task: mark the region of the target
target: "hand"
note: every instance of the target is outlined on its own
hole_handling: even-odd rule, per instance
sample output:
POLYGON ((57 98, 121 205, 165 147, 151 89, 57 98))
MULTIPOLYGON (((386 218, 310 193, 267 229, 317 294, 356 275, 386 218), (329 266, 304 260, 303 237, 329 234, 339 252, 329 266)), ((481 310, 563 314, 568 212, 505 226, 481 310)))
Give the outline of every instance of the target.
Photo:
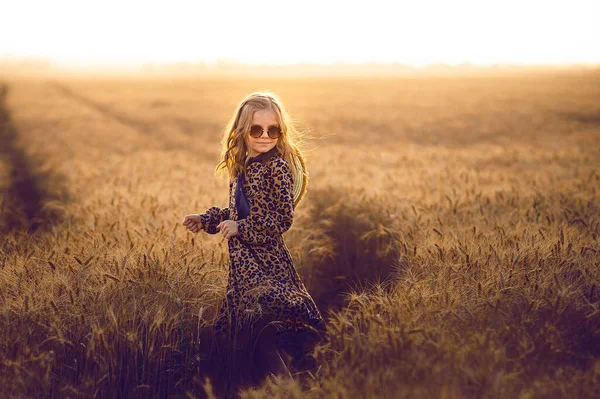
POLYGON ((191 215, 186 215, 182 223, 189 231, 193 233, 197 233, 201 228, 201 222, 200 215, 196 214, 189 214, 191 215))
POLYGON ((229 239, 231 237, 238 235, 238 225, 237 221, 227 220, 225 220, 217 225, 217 230, 220 230, 225 238, 229 239))

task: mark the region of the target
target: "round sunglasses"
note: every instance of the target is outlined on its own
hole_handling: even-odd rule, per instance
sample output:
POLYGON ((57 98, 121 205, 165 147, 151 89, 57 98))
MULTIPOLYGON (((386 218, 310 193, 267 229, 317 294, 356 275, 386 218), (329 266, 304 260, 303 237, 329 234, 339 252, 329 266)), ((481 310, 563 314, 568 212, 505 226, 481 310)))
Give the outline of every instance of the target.
MULTIPOLYGON (((279 137, 281 133, 281 128, 278 126, 269 126, 267 130, 267 133, 270 138, 275 139, 279 137)), ((257 138, 261 137, 263 133, 263 129, 261 126, 257 125, 252 125, 249 133, 251 137, 257 138)))

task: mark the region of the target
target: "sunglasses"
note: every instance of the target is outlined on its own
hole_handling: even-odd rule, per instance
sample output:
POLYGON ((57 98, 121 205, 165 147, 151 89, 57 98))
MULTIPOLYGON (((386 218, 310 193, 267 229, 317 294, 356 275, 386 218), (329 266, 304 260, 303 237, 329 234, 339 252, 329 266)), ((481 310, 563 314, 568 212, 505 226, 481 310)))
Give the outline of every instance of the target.
MULTIPOLYGON (((267 133, 270 138, 275 139, 279 137, 281 133, 281 128, 278 126, 269 126, 267 130, 267 133)), ((263 129, 261 126, 257 125, 252 125, 249 133, 251 137, 257 138, 261 137, 263 133, 263 129)))

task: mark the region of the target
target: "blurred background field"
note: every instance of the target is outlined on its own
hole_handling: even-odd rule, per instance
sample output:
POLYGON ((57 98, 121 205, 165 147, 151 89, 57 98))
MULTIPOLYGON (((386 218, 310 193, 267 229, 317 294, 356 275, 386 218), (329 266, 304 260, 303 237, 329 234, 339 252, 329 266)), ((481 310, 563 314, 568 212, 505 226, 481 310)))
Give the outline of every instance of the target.
POLYGON ((0 172, 0 288, 0 383, 2 396, 140 397, 153 396, 209 397, 221 393, 223 380, 205 365, 211 342, 210 324, 224 292, 228 262, 226 241, 221 235, 191 234, 180 224, 185 215, 228 204, 226 179, 213 175, 220 151, 221 131, 246 93, 266 88, 279 94, 302 130, 313 135, 305 144, 309 177, 308 192, 285 239, 307 288, 329 319, 327 339, 315 352, 321 369, 307 380, 311 389, 269 384, 242 392, 243 397, 496 398, 599 397, 600 387, 600 71, 557 70, 506 74, 429 76, 311 76, 83 77, 5 77, 2 81, 0 172))

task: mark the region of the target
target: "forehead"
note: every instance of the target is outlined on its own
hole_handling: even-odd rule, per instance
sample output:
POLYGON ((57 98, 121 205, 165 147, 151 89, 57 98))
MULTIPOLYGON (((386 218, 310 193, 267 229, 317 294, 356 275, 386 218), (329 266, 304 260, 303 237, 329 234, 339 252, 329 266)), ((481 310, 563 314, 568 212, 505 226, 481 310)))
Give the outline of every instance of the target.
POLYGON ((252 124, 258 124, 256 125, 266 126, 277 125, 278 123, 277 117, 276 113, 272 110, 258 110, 253 113, 252 120, 252 124))

